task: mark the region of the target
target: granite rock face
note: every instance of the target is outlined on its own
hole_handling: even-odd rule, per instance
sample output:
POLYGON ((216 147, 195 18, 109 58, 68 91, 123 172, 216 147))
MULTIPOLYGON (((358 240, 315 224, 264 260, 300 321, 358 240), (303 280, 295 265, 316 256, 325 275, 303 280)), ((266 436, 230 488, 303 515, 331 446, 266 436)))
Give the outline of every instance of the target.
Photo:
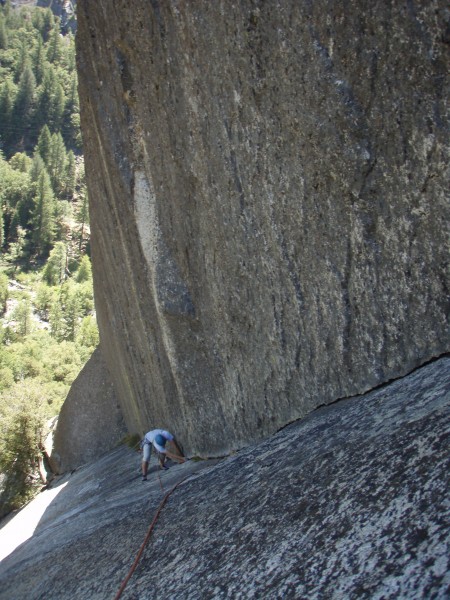
MULTIPOLYGON (((122 598, 147 600, 165 597, 180 600, 274 598, 397 600, 447 599, 450 586, 450 512, 449 507, 450 357, 446 357, 425 366, 405 378, 364 395, 323 407, 268 439, 223 460, 194 462, 172 467, 158 479, 153 462, 149 482, 142 483, 137 473, 137 455, 122 447, 59 481, 60 491, 44 513, 32 537, 3 560, 0 566, 0 600, 101 600, 114 597, 132 565, 165 493, 181 482, 168 499, 122 598)), ((28 507, 0 531, 0 549, 8 526, 24 529, 28 507)))
POLYGON ((361 393, 406 372, 449 350, 448 258, 449 254, 448 139, 446 100, 449 66, 449 11, 443 0, 406 2, 273 0, 214 1, 82 0, 78 2, 78 59, 83 133, 91 211, 93 269, 98 320, 105 359, 114 380, 129 431, 143 432, 156 425, 175 430, 189 454, 218 456, 264 437, 322 404, 361 393))
POLYGON ((73 384, 61 410, 53 440, 53 448, 50 455, 50 463, 54 473, 69 471, 89 462, 118 445, 127 432, 119 403, 109 371, 102 356, 101 351, 98 347, 73 384))

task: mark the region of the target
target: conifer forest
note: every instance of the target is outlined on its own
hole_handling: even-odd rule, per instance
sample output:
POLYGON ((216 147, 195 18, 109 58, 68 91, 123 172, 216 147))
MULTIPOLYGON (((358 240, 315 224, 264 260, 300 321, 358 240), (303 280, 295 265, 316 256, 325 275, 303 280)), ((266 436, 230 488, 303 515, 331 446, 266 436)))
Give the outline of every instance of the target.
POLYGON ((98 334, 95 317, 89 249, 88 197, 86 191, 80 129, 74 33, 51 9, 6 1, 0 3, 0 427, 0 516, 22 505, 45 483, 45 470, 42 465, 45 440, 72 383, 98 343, 98 334))

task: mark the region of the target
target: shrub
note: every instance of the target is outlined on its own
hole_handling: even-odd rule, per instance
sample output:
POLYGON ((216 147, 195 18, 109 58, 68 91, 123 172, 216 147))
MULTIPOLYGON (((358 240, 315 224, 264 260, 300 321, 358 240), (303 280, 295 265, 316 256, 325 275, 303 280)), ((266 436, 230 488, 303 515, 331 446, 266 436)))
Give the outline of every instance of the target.
POLYGON ((8 277, 4 273, 0 273, 0 314, 4 314, 6 310, 7 302, 9 293, 8 290, 8 277))
POLYGON ((45 411, 43 406, 42 389, 39 384, 23 386, 15 384, 7 393, 2 395, 0 406, 0 471, 5 477, 1 496, 3 514, 20 506, 30 498, 40 486, 39 477, 39 462, 41 455, 46 417, 45 411))

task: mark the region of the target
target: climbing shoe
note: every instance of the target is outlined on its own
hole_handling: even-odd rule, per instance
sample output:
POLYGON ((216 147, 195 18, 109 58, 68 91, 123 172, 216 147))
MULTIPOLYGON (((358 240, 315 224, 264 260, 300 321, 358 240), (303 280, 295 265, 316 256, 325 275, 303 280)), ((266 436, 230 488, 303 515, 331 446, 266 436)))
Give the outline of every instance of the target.
POLYGON ((143 476, 142 479, 142 481, 147 481, 147 477, 145 476, 143 476))

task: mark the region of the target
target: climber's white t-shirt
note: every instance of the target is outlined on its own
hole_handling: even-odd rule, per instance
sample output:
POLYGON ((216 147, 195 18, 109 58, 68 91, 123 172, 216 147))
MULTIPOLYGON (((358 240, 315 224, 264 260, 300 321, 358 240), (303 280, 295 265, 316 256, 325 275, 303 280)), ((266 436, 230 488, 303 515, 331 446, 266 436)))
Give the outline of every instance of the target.
POLYGON ((168 431, 159 429, 155 429, 147 433, 144 438, 146 440, 152 444, 158 452, 166 453, 166 449, 155 442, 155 436, 160 435, 170 441, 174 439, 172 434, 168 431))

